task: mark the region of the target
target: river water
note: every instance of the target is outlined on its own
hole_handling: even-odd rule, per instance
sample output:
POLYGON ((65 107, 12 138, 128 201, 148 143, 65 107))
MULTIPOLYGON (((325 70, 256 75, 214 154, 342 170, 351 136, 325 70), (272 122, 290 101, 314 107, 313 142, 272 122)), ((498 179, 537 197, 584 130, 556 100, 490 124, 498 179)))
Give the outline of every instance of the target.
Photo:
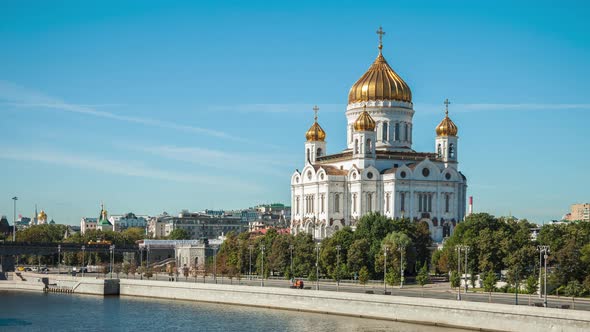
POLYGON ((241 331, 295 331, 310 332, 365 331, 452 332, 461 330, 394 322, 278 310, 185 301, 122 297, 104 297, 66 294, 0 291, 0 331, 241 331))

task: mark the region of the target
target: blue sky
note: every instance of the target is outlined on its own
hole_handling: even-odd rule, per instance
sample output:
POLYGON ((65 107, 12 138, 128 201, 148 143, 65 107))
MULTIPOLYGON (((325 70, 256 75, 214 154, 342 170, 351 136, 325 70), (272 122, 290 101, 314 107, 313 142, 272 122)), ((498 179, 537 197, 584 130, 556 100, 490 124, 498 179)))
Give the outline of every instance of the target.
POLYGON ((438 1, 329 2, 307 1, 285 2, 211 2, 41 1, 35 2, 1 1, 0 8, 0 214, 12 216, 12 196, 19 196, 16 213, 31 216, 36 203, 58 222, 76 224, 82 216, 97 215, 102 200, 111 213, 153 214, 210 208, 239 208, 267 202, 289 202, 289 178, 295 168, 302 168, 304 133, 313 121, 312 105, 320 106, 320 123, 327 132, 328 153, 336 153, 345 147, 345 111, 348 89, 366 70, 377 54, 375 29, 384 26, 384 54, 392 66, 411 86, 414 98, 414 148, 418 151, 433 151, 434 127, 442 119, 443 99, 451 99, 451 117, 459 125, 459 166, 469 179, 469 195, 474 195, 476 211, 527 218, 539 222, 559 218, 576 202, 589 201, 590 123, 590 76, 589 5, 584 2, 438 1))

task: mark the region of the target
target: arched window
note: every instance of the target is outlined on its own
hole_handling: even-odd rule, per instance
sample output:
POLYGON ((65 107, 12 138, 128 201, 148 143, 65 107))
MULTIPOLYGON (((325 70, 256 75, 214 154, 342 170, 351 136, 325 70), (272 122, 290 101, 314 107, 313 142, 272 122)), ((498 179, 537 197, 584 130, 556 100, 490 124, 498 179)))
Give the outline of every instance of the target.
POLYGON ((439 158, 442 158, 442 147, 440 143, 439 142, 437 149, 437 154, 439 158))
POLYGON ((353 194, 353 203, 352 201, 353 209, 353 213, 356 213, 357 211, 357 194, 353 194))
POLYGON ((300 214, 300 199, 298 195, 296 198, 296 213, 299 214, 300 214))
POLYGON ((372 212, 372 193, 367 193, 367 212, 372 212))
POLYGON ((323 193, 320 197, 321 201, 321 213, 324 213, 325 212, 324 205, 325 201, 325 197, 323 193))
POLYGON ((311 162, 311 153, 309 148, 308 147, 307 151, 306 155, 307 153, 306 161, 311 162))
POLYGON ((401 207, 400 211, 403 213, 405 210, 405 193, 400 193, 400 207, 401 207))
POLYGON ((382 141, 388 141, 388 124, 387 122, 383 122, 382 127, 382 141))
POLYGON ((366 153, 372 153, 372 143, 371 139, 367 139, 366 142, 366 153))
POLYGON ((354 153, 357 154, 359 153, 359 146, 358 139, 355 139, 354 144, 354 153))
POLYGON ((353 140, 353 134, 354 130, 353 129, 353 125, 350 125, 349 132, 350 138, 350 142, 354 141, 353 140))
POLYGON ((404 129, 404 139, 405 141, 409 141, 409 134, 408 125, 406 122, 404 129))
POLYGON ((396 122, 395 124, 394 135, 394 139, 395 141, 399 141, 400 137, 399 132, 400 128, 399 123, 396 122))
POLYGON ((335 194, 334 199, 334 212, 339 213, 340 211, 340 206, 339 208, 340 202, 340 198, 339 194, 335 194))
POLYGON ((447 213, 449 212, 450 200, 450 196, 451 195, 447 194, 445 196, 445 212, 447 213))
POLYGON ((317 148, 316 158, 319 157, 323 156, 322 155, 322 150, 321 148, 317 148))
POLYGON ((386 212, 390 212, 390 195, 388 192, 386 195, 386 199, 385 203, 386 207, 386 212))
POLYGON ((454 159, 455 157, 455 151, 454 144, 452 143, 450 143, 449 148, 449 158, 454 159))

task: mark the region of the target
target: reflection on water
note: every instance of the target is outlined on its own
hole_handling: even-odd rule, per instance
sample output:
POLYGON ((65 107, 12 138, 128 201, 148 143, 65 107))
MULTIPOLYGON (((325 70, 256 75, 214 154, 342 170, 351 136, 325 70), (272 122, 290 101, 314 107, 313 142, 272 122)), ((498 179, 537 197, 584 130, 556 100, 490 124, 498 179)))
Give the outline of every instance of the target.
POLYGON ((462 330, 407 324, 403 323, 288 311, 203 303, 186 301, 162 300, 127 297, 101 297, 64 294, 49 294, 26 292, 10 292, 0 291, 0 330, 53 331, 152 331, 156 330, 195 331, 297 331, 305 332, 372 331, 445 332, 462 330))

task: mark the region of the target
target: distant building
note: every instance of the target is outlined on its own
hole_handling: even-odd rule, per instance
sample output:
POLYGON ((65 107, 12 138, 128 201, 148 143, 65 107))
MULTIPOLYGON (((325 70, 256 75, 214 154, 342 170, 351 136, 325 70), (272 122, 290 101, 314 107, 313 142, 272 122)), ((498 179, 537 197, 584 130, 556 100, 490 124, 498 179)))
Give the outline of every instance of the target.
POLYGON ((101 210, 100 214, 98 218, 94 218, 84 217, 81 219, 80 228, 81 233, 84 234, 88 231, 93 230, 99 230, 104 231, 109 230, 114 231, 114 225, 108 220, 108 216, 107 212, 101 203, 101 210))
POLYGON ((146 229, 149 216, 137 216, 131 212, 124 215, 111 215, 109 218, 110 223, 113 224, 116 231, 121 231, 127 229, 131 227, 137 227, 141 228, 146 229))
POLYGON ((191 239, 216 239, 225 234, 232 232, 239 233, 247 231, 248 227, 247 223, 243 222, 241 216, 228 216, 224 215, 220 217, 214 217, 210 215, 202 213, 195 213, 186 211, 182 211, 178 216, 173 216, 166 214, 150 218, 148 225, 148 232, 154 238, 160 238, 168 236, 174 229, 183 229, 190 235, 191 239))
POLYGON ((569 213, 564 216, 564 220, 571 221, 590 221, 590 203, 583 203, 581 204, 575 204, 571 205, 571 209, 570 213, 569 213))

